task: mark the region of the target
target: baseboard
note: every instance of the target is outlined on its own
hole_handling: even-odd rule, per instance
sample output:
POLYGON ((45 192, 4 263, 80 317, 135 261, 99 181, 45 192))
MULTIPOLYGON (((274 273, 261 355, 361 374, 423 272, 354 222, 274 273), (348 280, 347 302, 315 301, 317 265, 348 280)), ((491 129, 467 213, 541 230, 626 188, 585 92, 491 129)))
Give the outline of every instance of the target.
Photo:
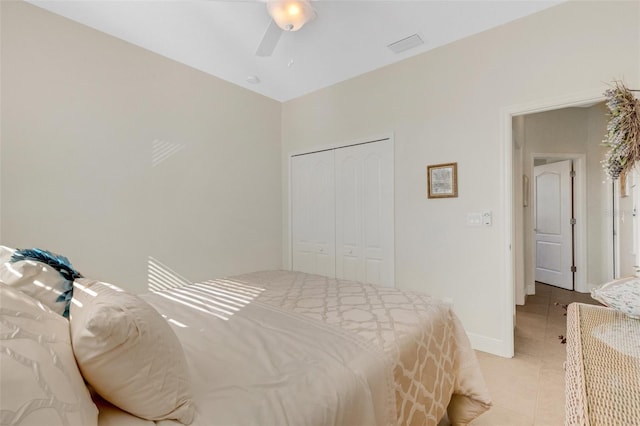
POLYGON ((535 295, 535 283, 531 284, 528 284, 527 287, 527 295, 535 295))
POLYGON ((499 356, 509 358, 513 357, 513 347, 507 349, 505 342, 502 340, 489 337, 473 333, 467 333, 473 349, 493 354, 499 356))

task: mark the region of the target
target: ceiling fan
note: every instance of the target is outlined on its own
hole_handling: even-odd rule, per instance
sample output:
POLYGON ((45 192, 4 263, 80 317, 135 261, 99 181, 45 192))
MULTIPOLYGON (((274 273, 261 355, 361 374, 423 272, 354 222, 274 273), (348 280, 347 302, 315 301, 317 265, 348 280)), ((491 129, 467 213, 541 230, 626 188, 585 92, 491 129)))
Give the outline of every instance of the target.
POLYGON ((256 56, 266 57, 271 56, 280 38, 282 31, 286 31, 290 32, 299 30, 308 22, 316 17, 316 13, 309 0, 267 0, 267 10, 272 19, 271 20, 256 51, 256 56))

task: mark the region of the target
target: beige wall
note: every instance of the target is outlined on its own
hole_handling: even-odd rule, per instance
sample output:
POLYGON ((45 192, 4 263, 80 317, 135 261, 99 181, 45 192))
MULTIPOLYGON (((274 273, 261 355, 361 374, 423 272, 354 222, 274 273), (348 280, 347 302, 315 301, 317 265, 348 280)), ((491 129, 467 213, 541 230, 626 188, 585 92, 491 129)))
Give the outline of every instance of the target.
MULTIPOLYGON (((586 190, 586 234, 584 238, 587 254, 586 265, 582 265, 578 256, 575 265, 580 269, 586 269, 585 282, 576 282, 576 290, 586 292, 607 280, 608 272, 611 268, 612 250, 612 228, 610 183, 607 179, 600 163, 604 157, 606 149, 602 144, 607 122, 607 109, 603 102, 588 108, 567 108, 524 116, 525 145, 523 162, 525 175, 533 177, 534 155, 550 154, 563 155, 579 154, 585 156, 586 190)), ((535 281, 533 203, 524 209, 525 279, 529 289, 529 293, 533 293, 535 281)), ((576 194, 575 200, 580 200, 576 194)), ((531 184, 535 183, 532 177, 531 184)))
MULTIPOLYGON (((503 326, 510 313, 507 309, 507 262, 502 204, 507 196, 500 188, 506 184, 501 136, 501 121, 503 108, 603 89, 612 78, 625 78, 630 85, 640 85, 639 3, 635 2, 571 2, 406 60, 285 103, 283 107, 283 211, 288 212, 288 180, 287 157, 290 152, 388 132, 394 132, 396 169, 395 176, 396 283, 399 288, 420 290, 438 296, 451 298, 475 346, 486 350, 508 354, 509 328, 503 326), (458 161, 459 198, 428 200, 425 196, 425 165, 458 161), (494 226, 474 228, 466 226, 466 213, 493 210, 494 226)), ((288 215, 283 222, 286 261, 289 252, 288 215)))
POLYGON ((146 290, 149 255, 190 281, 218 276, 281 266, 281 205, 280 178, 281 104, 23 2, 2 1, 2 118, 1 209, 2 244, 20 247, 40 246, 67 255, 84 275, 107 280, 137 292, 146 290), (157 139, 182 146, 180 151, 153 166, 153 145, 157 139))

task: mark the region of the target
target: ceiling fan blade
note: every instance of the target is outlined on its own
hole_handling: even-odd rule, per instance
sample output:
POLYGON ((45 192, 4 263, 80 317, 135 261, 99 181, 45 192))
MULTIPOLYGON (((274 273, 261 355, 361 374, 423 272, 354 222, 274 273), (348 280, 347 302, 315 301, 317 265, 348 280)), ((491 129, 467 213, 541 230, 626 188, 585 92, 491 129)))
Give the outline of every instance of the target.
POLYGON ((273 19, 270 22, 256 51, 256 55, 262 57, 266 57, 271 56, 280 38, 282 31, 277 25, 273 19))

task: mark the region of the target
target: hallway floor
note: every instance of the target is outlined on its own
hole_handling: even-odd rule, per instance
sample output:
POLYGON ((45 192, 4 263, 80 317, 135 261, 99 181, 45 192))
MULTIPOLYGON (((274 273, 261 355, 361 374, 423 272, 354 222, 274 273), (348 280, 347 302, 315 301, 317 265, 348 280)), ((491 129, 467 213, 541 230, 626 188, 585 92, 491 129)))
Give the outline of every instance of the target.
POLYGON ((561 343, 559 336, 566 334, 566 310, 560 305, 575 302, 598 304, 589 294, 573 292, 536 282, 536 295, 526 297, 526 305, 516 307, 515 357, 510 359, 500 357, 477 351, 477 355, 494 404, 493 408, 473 422, 471 426, 512 426, 531 425, 560 426, 564 424, 565 395, 564 364, 566 357, 566 345, 561 343))

